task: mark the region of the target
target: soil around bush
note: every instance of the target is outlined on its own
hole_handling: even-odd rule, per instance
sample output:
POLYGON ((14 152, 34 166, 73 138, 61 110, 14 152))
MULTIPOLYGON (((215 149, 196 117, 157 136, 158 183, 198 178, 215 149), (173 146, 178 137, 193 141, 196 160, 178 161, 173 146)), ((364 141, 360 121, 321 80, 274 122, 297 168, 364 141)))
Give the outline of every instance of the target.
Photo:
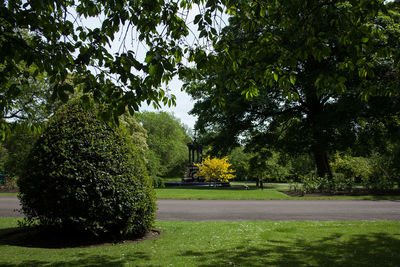
POLYGON ((52 249, 69 248, 81 248, 96 247, 109 246, 141 242, 151 240, 161 237, 162 231, 158 229, 153 229, 145 235, 141 237, 123 240, 114 241, 109 239, 95 239, 81 234, 68 232, 55 231, 31 228, 11 228, 0 230, 0 244, 25 247, 46 248, 52 249))

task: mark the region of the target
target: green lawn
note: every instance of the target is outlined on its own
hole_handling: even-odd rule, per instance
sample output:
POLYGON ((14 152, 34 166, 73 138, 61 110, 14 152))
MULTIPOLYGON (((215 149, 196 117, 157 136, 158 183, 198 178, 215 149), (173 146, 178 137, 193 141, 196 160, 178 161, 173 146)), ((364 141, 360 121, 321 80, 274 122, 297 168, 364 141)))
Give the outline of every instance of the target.
POLYGON ((181 187, 176 188, 160 188, 155 190, 158 199, 214 199, 257 200, 287 199, 309 200, 316 199, 353 199, 390 200, 396 200, 400 199, 400 196, 375 196, 371 195, 363 196, 324 196, 302 197, 292 197, 285 194, 274 188, 268 188, 263 190, 259 189, 252 189, 248 190, 228 188, 212 188, 204 187, 206 188, 181 187))
POLYGON ((164 188, 156 189, 156 194, 158 199, 245 199, 292 199, 283 193, 278 191, 274 189, 256 190, 244 190, 224 188, 189 188, 181 187, 179 188, 164 188))
POLYGON ((0 197, 3 196, 17 196, 17 193, 0 193, 0 197))
POLYGON ((17 219, 11 218, 0 218, 0 261, 0 266, 160 266, 398 266, 400 259, 400 222, 396 221, 356 222, 282 222, 276 221, 240 222, 176 222, 158 221, 155 226, 163 231, 159 239, 136 243, 122 244, 104 247, 53 249, 12 245, 13 241, 5 240, 1 235, 15 228, 17 219))
MULTIPOLYGON (((334 199, 354 199, 387 200, 400 200, 400 196, 376 196, 372 195, 362 196, 324 196, 302 197, 291 197, 279 191, 287 189, 285 184, 277 184, 273 186, 266 186, 265 190, 257 189, 252 189, 248 190, 228 188, 210 188, 208 187, 202 188, 185 187, 163 188, 155 189, 156 193, 158 199, 224 199, 247 200, 263 200, 284 199, 301 200, 334 199)), ((0 197, 5 196, 17 196, 17 193, 0 193, 0 197)))

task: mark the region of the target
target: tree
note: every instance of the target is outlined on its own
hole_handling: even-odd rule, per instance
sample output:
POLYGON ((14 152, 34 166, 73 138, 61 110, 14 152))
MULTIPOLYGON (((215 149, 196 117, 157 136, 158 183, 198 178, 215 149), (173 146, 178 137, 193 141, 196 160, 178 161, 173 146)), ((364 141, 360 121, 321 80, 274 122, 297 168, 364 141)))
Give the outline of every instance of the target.
POLYGON ((190 140, 185 128, 177 118, 166 112, 143 112, 141 113, 136 113, 135 117, 138 122, 142 124, 147 133, 147 143, 149 150, 146 157, 147 159, 147 165, 151 175, 175 177, 178 176, 182 176, 187 164, 187 144, 190 140))
POLYGON ((122 116, 121 121, 122 124, 127 131, 128 136, 129 135, 137 150, 145 160, 146 162, 146 156, 147 156, 149 152, 149 148, 147 144, 147 139, 148 137, 146 129, 145 130, 141 124, 133 117, 135 116, 131 116, 128 114, 122 116))
POLYGON ((201 131, 215 130, 214 144, 223 149, 236 146, 242 142, 261 148, 269 145, 286 152, 301 154, 309 152, 313 154, 319 176, 332 176, 328 159, 328 152, 350 146, 354 141, 359 128, 358 119, 382 116, 386 114, 398 114, 399 108, 397 89, 399 85, 399 16, 390 3, 386 4, 382 1, 287 1, 233 1, 228 10, 231 15, 228 26, 224 28, 220 38, 214 40, 214 51, 207 53, 200 49, 192 51, 191 59, 196 62, 196 68, 180 72, 187 79, 186 88, 197 102, 192 112, 200 117, 196 125, 201 131))
POLYGON ((66 101, 68 97, 67 92, 73 92, 75 87, 80 87, 84 93, 91 93, 95 100, 107 104, 107 111, 101 114, 106 119, 115 119, 127 109, 132 113, 138 109, 141 102, 146 101, 158 106, 160 102, 170 105, 174 103, 174 97, 167 94, 160 86, 164 82, 168 82, 174 73, 182 57, 182 48, 177 41, 189 33, 183 19, 178 15, 179 7, 187 9, 189 1, 176 2, 172 1, 119 1, 115 2, 86 0, 80 1, 69 0, 43 1, 27 1, 11 0, 0 2, 1 25, 0 36, 0 85, 3 91, 0 97, 0 111, 5 115, 11 107, 13 100, 22 94, 23 88, 29 87, 29 80, 37 80, 42 73, 46 73, 52 93, 56 97, 66 101), (135 53, 136 49, 128 45, 134 35, 149 49, 143 59, 135 53), (113 56, 109 49, 120 34, 119 50, 113 56), (21 63, 28 68, 35 67, 34 73, 27 73, 20 69, 21 63), (17 83, 9 83, 16 77, 26 77, 17 83), (95 18, 101 23, 91 25, 90 20, 95 18), (73 76, 72 83, 65 82, 71 73, 73 76))
POLYGON ((235 171, 235 180, 238 181, 236 180, 242 181, 247 180, 252 177, 248 177, 249 171, 249 157, 250 159, 252 155, 251 153, 247 153, 244 151, 244 147, 237 147, 233 149, 232 150, 228 156, 228 160, 231 164, 231 166, 235 171))
POLYGON ((3 152, 0 156, 3 165, 0 171, 12 177, 21 175, 24 169, 24 165, 29 153, 40 134, 31 131, 29 124, 26 122, 14 122, 9 125, 10 132, 5 140, 1 144, 1 148, 3 152))
POLYGON ((2 88, 5 89, 0 97, 0 105, 4 108, 0 110, 0 125, 2 126, 3 140, 6 134, 12 135, 15 127, 25 127, 25 131, 29 131, 35 129, 39 129, 43 122, 47 121, 49 117, 53 115, 55 111, 62 103, 58 99, 53 99, 48 80, 46 75, 42 73, 37 75, 35 79, 30 77, 35 72, 37 72, 37 68, 33 66, 29 67, 22 63, 17 68, 24 74, 22 74, 7 81, 9 82, 2 88))
POLYGON ((228 182, 236 176, 233 175, 234 171, 235 170, 229 169, 231 165, 227 162, 228 158, 226 157, 221 159, 217 158, 210 158, 210 156, 209 156, 203 160, 201 164, 194 163, 198 168, 199 166, 199 170, 197 174, 199 176, 204 176, 206 182, 214 182, 215 187, 217 181, 224 182, 228 182))

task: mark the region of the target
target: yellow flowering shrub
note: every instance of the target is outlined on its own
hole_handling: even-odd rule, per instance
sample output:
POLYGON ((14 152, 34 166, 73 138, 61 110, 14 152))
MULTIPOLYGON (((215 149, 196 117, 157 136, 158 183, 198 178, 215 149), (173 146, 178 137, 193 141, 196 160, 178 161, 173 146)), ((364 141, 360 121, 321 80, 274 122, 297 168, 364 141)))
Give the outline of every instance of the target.
POLYGON ((235 177, 233 174, 235 170, 229 169, 231 165, 231 164, 227 162, 228 158, 227 157, 221 158, 223 159, 215 158, 210 158, 210 156, 206 157, 201 164, 194 164, 199 168, 199 172, 196 174, 199 176, 204 176, 206 181, 209 182, 214 182, 218 181, 223 182, 227 182, 235 177))

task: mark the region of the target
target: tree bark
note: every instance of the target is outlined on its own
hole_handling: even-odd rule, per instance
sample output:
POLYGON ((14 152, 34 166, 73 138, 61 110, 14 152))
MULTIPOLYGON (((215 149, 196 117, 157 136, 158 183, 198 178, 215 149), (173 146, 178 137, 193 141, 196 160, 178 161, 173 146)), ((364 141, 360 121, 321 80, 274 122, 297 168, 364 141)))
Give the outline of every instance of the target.
POLYGON ((332 177, 332 174, 327 154, 325 151, 321 151, 321 150, 316 149, 314 150, 313 151, 314 157, 317 169, 317 173, 319 177, 321 177, 328 176, 328 177, 331 181, 332 177))

